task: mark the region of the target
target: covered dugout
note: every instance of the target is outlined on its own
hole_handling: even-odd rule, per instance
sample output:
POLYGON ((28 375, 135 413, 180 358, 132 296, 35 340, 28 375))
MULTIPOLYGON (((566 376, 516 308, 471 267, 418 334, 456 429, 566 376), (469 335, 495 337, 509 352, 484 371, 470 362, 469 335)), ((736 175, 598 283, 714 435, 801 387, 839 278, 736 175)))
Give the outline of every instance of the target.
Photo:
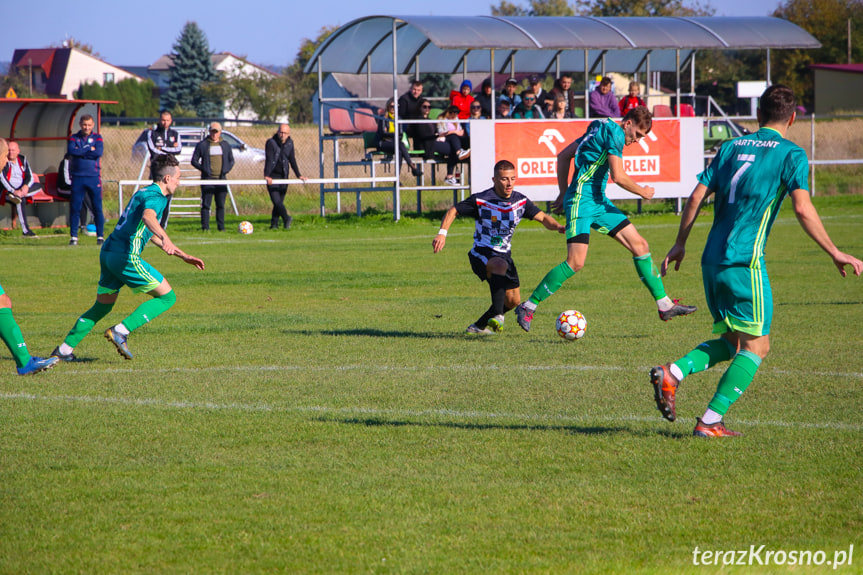
MULTIPOLYGON (((59 165, 66 152, 68 138, 79 129, 80 117, 87 114, 93 116, 95 124, 94 132, 100 132, 101 105, 117 103, 112 101, 46 99, 0 98, 0 137, 16 140, 23 155, 27 157, 33 172, 42 176, 42 182, 49 191, 59 165)), ((34 226, 65 225, 68 209, 65 203, 52 206, 56 198, 39 195, 34 209, 29 210, 28 218, 34 226)), ((13 220, 9 217, 8 208, 0 211, 0 227, 9 227, 13 220)))
MULTIPOLYGON (((677 102, 681 94, 680 72, 689 67, 693 92, 695 56, 698 50, 766 50, 768 84, 770 80, 770 51, 774 49, 805 49, 821 47, 819 42, 807 32, 789 21, 768 17, 606 17, 388 16, 379 15, 357 19, 337 29, 322 43, 305 68, 306 73, 318 72, 320 117, 325 117, 324 107, 345 105, 344 98, 327 98, 322 90, 324 74, 336 72, 355 74, 392 74, 392 91, 382 97, 398 97, 395 78, 400 74, 445 73, 487 72, 490 76, 531 73, 559 75, 562 71, 584 75, 586 88, 590 75, 611 72, 627 73, 675 72, 677 102)), ((656 122, 677 122, 670 130, 679 132, 676 163, 684 170, 654 178, 640 178, 657 186, 657 197, 688 197, 696 170, 702 165, 703 120, 696 118, 673 118, 656 122)), ((484 139, 489 138, 488 154, 471 153, 472 193, 487 187, 494 161, 498 159, 496 127, 509 121, 483 122, 484 139)), ((519 163, 519 189, 540 200, 557 196, 556 185, 537 174, 527 174, 532 185, 527 186, 519 163)), ((538 148, 523 153, 541 155, 531 157, 543 170, 553 168, 555 145, 543 146, 531 135, 538 148)), ((563 136, 569 138, 586 129, 586 120, 573 120, 564 123, 581 125, 563 136)), ((323 122, 320 123, 321 176, 324 168, 323 122)), ((541 135, 560 126, 560 122, 538 130, 541 135)), ((545 136, 553 145, 560 133, 545 136)), ((523 127, 543 121, 521 120, 523 127)), ((623 192, 609 187, 610 198, 623 192)), ((326 190, 321 186, 321 207, 326 190)), ((399 218, 397 200, 394 217, 399 218)))

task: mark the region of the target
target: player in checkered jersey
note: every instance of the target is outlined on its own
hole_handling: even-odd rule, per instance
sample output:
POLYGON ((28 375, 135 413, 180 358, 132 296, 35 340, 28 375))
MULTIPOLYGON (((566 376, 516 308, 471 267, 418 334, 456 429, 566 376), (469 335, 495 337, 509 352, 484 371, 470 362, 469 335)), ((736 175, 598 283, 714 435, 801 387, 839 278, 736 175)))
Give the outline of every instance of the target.
POLYGON ((516 227, 523 218, 532 219, 541 223, 549 230, 565 233, 565 227, 536 207, 530 199, 514 190, 516 175, 515 166, 507 160, 501 160, 494 166, 493 187, 471 196, 449 209, 443 219, 440 230, 433 240, 433 250, 436 254, 444 248, 449 227, 458 215, 473 217, 476 221, 473 246, 468 255, 473 272, 483 281, 488 281, 491 294, 491 306, 478 320, 467 328, 467 333, 488 334, 501 331, 504 323, 504 313, 518 305, 520 301, 519 277, 511 255, 511 240, 516 227))

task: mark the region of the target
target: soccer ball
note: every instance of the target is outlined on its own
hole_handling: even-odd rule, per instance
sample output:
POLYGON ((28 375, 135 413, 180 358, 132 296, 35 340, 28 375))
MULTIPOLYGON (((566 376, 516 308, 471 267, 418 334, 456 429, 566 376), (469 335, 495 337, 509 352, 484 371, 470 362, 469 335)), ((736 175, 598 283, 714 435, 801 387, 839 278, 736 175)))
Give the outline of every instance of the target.
POLYGON ((576 340, 580 339, 584 336, 586 328, 586 319, 579 311, 573 310, 567 310, 560 314, 556 322, 556 328, 558 335, 567 340, 576 340))
POLYGON ((246 235, 252 234, 254 230, 252 223, 248 221, 244 221, 238 224, 238 229, 239 233, 246 235))

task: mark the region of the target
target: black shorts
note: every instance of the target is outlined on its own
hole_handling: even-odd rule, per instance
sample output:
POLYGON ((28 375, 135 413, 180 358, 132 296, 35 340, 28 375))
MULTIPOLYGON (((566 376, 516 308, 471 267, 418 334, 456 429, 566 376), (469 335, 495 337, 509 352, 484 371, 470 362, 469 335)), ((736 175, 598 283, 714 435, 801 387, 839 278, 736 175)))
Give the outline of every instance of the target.
POLYGON ((481 281, 487 281, 488 277, 488 273, 486 268, 488 260, 494 257, 504 259, 507 263, 507 269, 505 274, 507 290, 520 287, 520 283, 517 270, 510 254, 500 254, 488 248, 481 248, 474 247, 468 254, 473 272, 479 277, 481 281))

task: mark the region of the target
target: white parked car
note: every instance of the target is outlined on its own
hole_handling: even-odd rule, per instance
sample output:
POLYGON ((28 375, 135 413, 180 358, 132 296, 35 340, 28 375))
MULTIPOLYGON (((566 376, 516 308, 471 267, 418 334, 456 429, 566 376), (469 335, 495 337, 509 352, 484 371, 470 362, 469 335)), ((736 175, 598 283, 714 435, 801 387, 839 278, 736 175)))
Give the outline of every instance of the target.
MULTIPOLYGON (((253 162, 263 162, 265 158, 265 150, 257 148, 250 147, 237 136, 230 132, 223 130, 221 136, 231 147, 236 163, 253 162)), ((177 159, 187 164, 190 160, 196 145, 207 136, 207 127, 172 127, 179 135, 182 147, 177 159)), ((144 130, 138 138, 132 148, 132 160, 136 162, 142 162, 147 152, 146 140, 148 130, 144 130)))

